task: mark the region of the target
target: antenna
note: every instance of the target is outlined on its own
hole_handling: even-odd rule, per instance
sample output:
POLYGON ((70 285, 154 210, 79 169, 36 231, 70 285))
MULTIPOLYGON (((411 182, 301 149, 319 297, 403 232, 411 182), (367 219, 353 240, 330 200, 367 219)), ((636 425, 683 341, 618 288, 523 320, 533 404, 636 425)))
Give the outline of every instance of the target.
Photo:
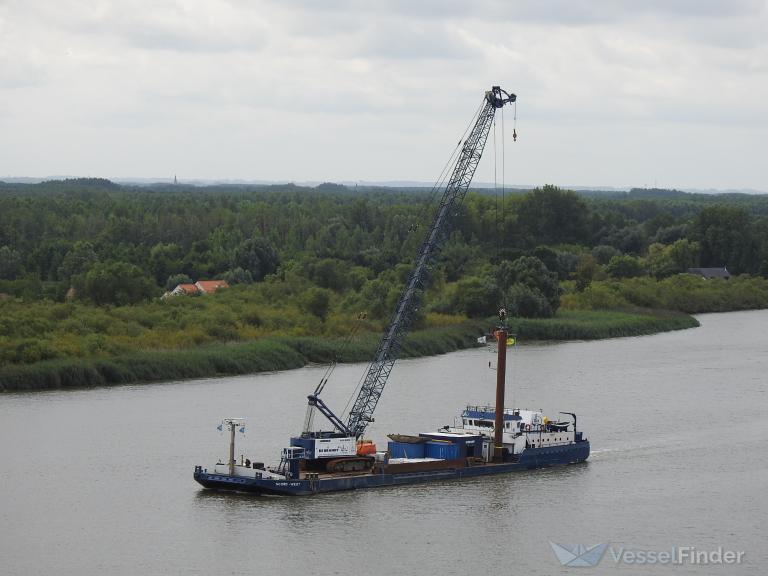
POLYGON ((234 475, 235 461, 235 432, 239 426, 242 432, 244 429, 245 420, 241 418, 225 418, 219 428, 223 427, 227 427, 230 432, 230 440, 229 459, 228 463, 230 475, 234 475))

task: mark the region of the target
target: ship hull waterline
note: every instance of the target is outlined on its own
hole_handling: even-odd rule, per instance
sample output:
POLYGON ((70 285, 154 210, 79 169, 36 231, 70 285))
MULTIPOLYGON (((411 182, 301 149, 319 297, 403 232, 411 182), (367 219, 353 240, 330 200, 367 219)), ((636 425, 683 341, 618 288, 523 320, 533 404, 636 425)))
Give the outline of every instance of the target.
POLYGON ((443 480, 468 478, 579 463, 587 460, 590 450, 589 440, 584 440, 573 445, 527 449, 516 462, 489 464, 415 472, 387 473, 371 473, 355 475, 324 477, 317 479, 268 479, 237 476, 209 472, 199 466, 195 468, 194 479, 205 488, 213 490, 243 492, 256 495, 305 496, 321 493, 412 484, 443 480))

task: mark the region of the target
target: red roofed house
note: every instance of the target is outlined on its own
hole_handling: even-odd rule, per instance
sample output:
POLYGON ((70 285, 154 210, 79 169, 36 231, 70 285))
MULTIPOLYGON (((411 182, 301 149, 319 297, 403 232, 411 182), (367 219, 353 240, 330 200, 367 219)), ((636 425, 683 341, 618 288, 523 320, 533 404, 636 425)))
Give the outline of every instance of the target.
POLYGON ((211 293, 215 292, 219 289, 228 287, 228 283, 223 280, 200 280, 193 285, 198 289, 201 294, 211 293))
POLYGON ((179 284, 171 291, 166 293, 161 297, 164 299, 171 296, 184 295, 210 294, 215 292, 220 289, 229 287, 227 282, 223 280, 201 280, 193 284, 179 284))
POLYGON ((197 294, 200 292, 196 284, 178 284, 170 293, 170 295, 188 295, 197 294))

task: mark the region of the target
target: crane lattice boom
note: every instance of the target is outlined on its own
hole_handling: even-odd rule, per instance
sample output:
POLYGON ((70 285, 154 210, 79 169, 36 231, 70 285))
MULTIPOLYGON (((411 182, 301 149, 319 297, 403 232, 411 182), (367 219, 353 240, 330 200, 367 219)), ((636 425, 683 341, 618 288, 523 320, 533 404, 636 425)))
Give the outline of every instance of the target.
POLYGON ((485 94, 483 107, 472 130, 464 143, 458 160, 438 206, 433 224, 420 248, 414 268, 401 295, 388 327, 379 343, 374 359, 369 366, 358 395, 348 417, 346 431, 360 438, 372 420, 373 414, 401 348, 403 340, 411 326, 418 309, 421 293, 425 286, 432 265, 442 244, 449 234, 452 218, 465 196, 483 152, 496 111, 505 104, 516 100, 516 96, 505 92, 496 86, 485 94))

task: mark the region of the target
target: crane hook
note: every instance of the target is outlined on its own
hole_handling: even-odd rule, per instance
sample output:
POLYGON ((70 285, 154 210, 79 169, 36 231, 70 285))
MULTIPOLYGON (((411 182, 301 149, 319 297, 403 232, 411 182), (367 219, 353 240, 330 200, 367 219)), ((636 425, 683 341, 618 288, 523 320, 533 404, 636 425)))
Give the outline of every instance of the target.
POLYGON ((513 135, 513 141, 516 141, 517 139, 516 129, 513 128, 513 132, 512 137, 513 135))

